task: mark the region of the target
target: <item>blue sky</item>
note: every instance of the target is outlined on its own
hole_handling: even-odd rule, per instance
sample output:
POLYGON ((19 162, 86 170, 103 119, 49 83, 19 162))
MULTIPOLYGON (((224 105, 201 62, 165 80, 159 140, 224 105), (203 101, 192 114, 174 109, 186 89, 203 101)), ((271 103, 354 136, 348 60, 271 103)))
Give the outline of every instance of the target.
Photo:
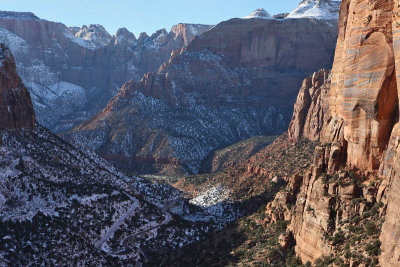
POLYGON ((69 26, 81 26, 85 24, 102 24, 113 35, 119 27, 125 27, 136 35, 144 31, 150 34, 161 28, 170 29, 172 25, 182 22, 189 23, 215 24, 221 21, 234 17, 242 17, 247 15, 257 8, 261 7, 267 10, 270 14, 274 14, 291 11, 297 6, 300 0, 0 0, 0 6, 1 10, 13 11, 29 11, 44 19, 61 22, 69 26))

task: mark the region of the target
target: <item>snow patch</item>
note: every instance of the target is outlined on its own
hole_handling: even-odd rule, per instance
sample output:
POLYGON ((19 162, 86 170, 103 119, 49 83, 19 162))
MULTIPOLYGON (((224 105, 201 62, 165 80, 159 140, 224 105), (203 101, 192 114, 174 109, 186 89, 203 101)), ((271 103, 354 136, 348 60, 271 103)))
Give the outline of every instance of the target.
POLYGON ((288 19, 293 18, 313 18, 323 20, 338 20, 338 17, 341 0, 330 0, 326 1, 322 0, 303 0, 296 9, 291 12, 286 18, 288 19))
POLYGON ((226 201, 231 191, 221 186, 214 186, 205 191, 201 192, 199 195, 194 198, 190 200, 190 203, 203 207, 209 207, 223 201, 226 201))
POLYGON ((243 18, 246 19, 254 19, 252 18, 259 19, 274 19, 265 9, 261 8, 257 9, 249 15, 243 18))
POLYGON ((17 35, 11 32, 4 28, 0 27, 0 43, 4 43, 5 45, 9 47, 13 54, 22 53, 27 53, 29 46, 25 41, 17 35))

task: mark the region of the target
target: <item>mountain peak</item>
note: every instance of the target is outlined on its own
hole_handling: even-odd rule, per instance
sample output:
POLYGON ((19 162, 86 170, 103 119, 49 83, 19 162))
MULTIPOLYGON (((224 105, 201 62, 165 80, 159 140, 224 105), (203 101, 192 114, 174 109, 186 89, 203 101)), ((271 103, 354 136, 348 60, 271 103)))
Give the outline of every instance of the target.
POLYGON ((115 41, 115 44, 132 45, 136 42, 136 38, 134 34, 125 28, 119 28, 117 31, 117 32, 114 37, 115 41))
POLYGON ((296 9, 293 10, 286 18, 314 18, 324 20, 338 20, 338 17, 341 0, 303 0, 296 9))
POLYGON ((92 42, 95 47, 101 47, 106 45, 109 44, 112 38, 111 36, 105 29, 102 25, 96 24, 90 24, 89 26, 85 25, 83 25, 81 29, 75 33, 75 38, 80 38, 84 40, 92 42))
POLYGON ((36 15, 30 12, 22 12, 4 11, 0 11, 0 18, 3 19, 7 19, 26 20, 41 20, 36 15))
POLYGON ((257 9, 249 15, 243 18, 248 19, 256 18, 259 19, 274 19, 266 10, 262 8, 259 8, 257 9))

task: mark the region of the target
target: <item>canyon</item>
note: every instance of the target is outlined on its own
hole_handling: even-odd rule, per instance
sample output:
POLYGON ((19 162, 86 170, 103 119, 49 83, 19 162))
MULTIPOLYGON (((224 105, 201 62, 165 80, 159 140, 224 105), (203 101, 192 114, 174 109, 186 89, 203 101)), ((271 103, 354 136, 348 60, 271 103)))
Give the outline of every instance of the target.
MULTIPOLYGON (((215 265, 262 266, 400 266, 399 241, 400 232, 398 216, 400 206, 399 147, 400 138, 398 83, 400 8, 395 1, 347 0, 303 0, 294 12, 275 17, 260 8, 246 18, 237 18, 222 22, 214 27, 200 26, 202 33, 196 35, 186 23, 175 26, 170 32, 181 32, 180 44, 156 71, 147 72, 124 84, 104 108, 93 109, 91 118, 83 116, 82 123, 59 138, 35 121, 35 93, 32 98, 17 73, 18 67, 8 47, 0 45, 0 141, 0 171, 1 252, 0 263, 17 259, 21 265, 40 259, 42 263, 69 264, 65 256, 75 252, 74 263, 128 264, 134 262, 159 266, 215 265), (168 181, 173 187, 118 171, 112 164, 131 172, 149 173, 174 178, 168 181), (52 258, 38 248, 44 242, 59 246, 52 258), (19 240, 31 240, 26 252, 20 249, 19 240), (66 241, 65 229, 74 237, 66 241), (143 233, 150 234, 145 238, 132 239, 143 233), (330 18, 339 11, 339 22, 330 18)), ((89 53, 104 51, 120 44, 129 46, 149 37, 142 34, 138 39, 122 28, 114 37, 107 35, 99 24, 78 28, 68 28, 75 41, 89 53)), ((46 23, 28 13, 20 13, 15 23, 15 13, 2 13, 0 22, 18 25, 22 21, 46 23)), ((68 129, 75 122, 57 129, 68 129)), ((120 80, 108 83, 114 87, 120 80)))
POLYGON ((286 131, 292 112, 292 106, 303 78, 319 68, 330 68, 332 63, 337 34, 337 21, 329 19, 300 18, 275 19, 261 10, 247 17, 228 20, 197 36, 184 48, 174 52, 168 62, 164 63, 157 72, 146 73, 139 82, 131 81, 124 84, 116 97, 109 102, 106 108, 96 115, 62 136, 75 145, 91 149, 120 168, 134 172, 174 176, 180 176, 199 172, 202 162, 215 150, 257 135, 276 135, 286 131))
POLYGON ((0 147, 0 266, 37 264, 44 265, 128 265, 133 263, 143 265, 148 262, 156 255, 161 255, 203 238, 209 232, 220 228, 230 221, 237 219, 241 212, 232 205, 221 203, 209 208, 189 204, 180 191, 169 186, 150 182, 142 178, 125 174, 94 153, 80 151, 57 136, 35 121, 35 114, 30 96, 17 73, 14 59, 11 52, 5 45, 0 44, 0 53, 0 147))

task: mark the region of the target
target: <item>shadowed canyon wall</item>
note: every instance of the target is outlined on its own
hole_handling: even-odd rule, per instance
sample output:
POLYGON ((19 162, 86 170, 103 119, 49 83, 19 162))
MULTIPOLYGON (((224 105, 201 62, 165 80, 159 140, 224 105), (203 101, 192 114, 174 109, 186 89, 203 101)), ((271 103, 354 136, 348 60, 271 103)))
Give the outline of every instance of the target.
POLYGON ((14 59, 9 49, 1 43, 0 46, 0 119, 0 129, 19 129, 30 130, 34 128, 35 124, 35 115, 29 92, 28 91, 22 82, 17 73, 14 59))

